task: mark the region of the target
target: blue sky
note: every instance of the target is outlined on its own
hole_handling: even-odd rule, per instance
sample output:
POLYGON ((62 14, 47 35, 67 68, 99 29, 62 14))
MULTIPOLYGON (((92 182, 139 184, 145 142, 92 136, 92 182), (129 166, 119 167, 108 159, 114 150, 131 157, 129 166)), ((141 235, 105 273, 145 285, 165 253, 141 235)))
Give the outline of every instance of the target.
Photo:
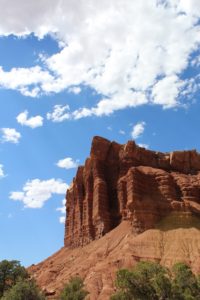
POLYGON ((59 1, 47 0, 33 1, 17 0, 16 2, 0 0, 0 5, 4 8, 0 13, 0 218, 1 237, 0 259, 17 259, 27 266, 42 260, 63 246, 65 216, 63 202, 66 190, 75 175, 77 166, 84 163, 89 154, 92 136, 99 135, 123 144, 132 138, 139 144, 150 149, 162 151, 193 149, 200 151, 199 133, 200 129, 200 90, 200 47, 200 0, 176 0, 156 1, 117 0, 59 1))

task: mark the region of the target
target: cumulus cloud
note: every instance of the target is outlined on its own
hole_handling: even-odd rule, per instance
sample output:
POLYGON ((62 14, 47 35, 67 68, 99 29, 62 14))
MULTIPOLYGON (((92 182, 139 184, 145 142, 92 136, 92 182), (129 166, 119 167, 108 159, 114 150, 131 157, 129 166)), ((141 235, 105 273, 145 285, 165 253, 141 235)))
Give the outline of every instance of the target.
POLYGON ((1 20, 0 29, 0 34, 5 36, 11 34, 18 36, 25 36, 33 32, 37 37, 42 38, 47 34, 51 34, 61 47, 57 53, 49 57, 42 57, 42 66, 35 66, 31 68, 14 68, 9 71, 0 69, 0 87, 18 90, 25 96, 36 97, 43 93, 60 92, 65 89, 76 94, 80 93, 80 86, 86 86, 102 96, 98 104, 90 107, 83 107, 71 112, 66 109, 58 118, 48 115, 49 120, 59 122, 69 119, 79 119, 84 117, 108 115, 117 110, 150 103, 167 108, 175 107, 182 104, 181 100, 187 87, 188 77, 183 80, 182 74, 189 66, 191 57, 199 47, 200 39, 199 21, 200 15, 200 9, 199 0, 165 0, 161 1, 131 0, 122 1, 118 0, 92 0, 75 2, 70 0, 66 1, 55 1, 51 0, 31 1, 19 0, 14 2, 10 0, 1 0, 3 9, 0 13, 1 20))
POLYGON ((27 181, 24 186, 23 185, 22 191, 14 191, 10 193, 10 199, 14 200, 15 201, 21 201, 24 205, 24 207, 33 208, 42 208, 46 201, 48 201, 53 195, 54 194, 58 194, 60 195, 65 194, 68 187, 68 185, 61 180, 52 178, 53 179, 45 180, 35 179, 27 181))
POLYGON ((58 167, 68 169, 76 168, 78 165, 78 160, 74 161, 71 157, 66 157, 66 158, 59 160, 56 164, 58 167))
POLYGON ((4 168, 2 164, 0 164, 0 179, 4 177, 5 177, 4 171, 3 167, 4 168))
POLYGON ((13 68, 9 71, 4 71, 2 67, 0 67, 0 87, 3 88, 9 89, 16 90, 20 91, 24 96, 35 97, 39 96, 39 95, 43 89, 44 90, 46 84, 50 84, 54 79, 52 75, 50 75, 49 71, 45 71, 40 68, 42 67, 36 66, 35 67, 29 68, 13 68))
POLYGON ((182 87, 184 86, 184 82, 179 79, 176 75, 173 75, 166 77, 156 83, 152 89, 153 101, 155 104, 159 104, 166 108, 174 107, 178 104, 177 100, 182 87))
POLYGON ((129 92, 123 92, 125 93, 120 93, 116 96, 113 96, 113 98, 104 98, 98 102, 99 103, 95 106, 90 108, 81 108, 71 112, 69 107, 68 105, 64 106, 59 105, 55 105, 52 113, 47 113, 47 118, 48 120, 52 120, 54 122, 61 122, 65 120, 79 120, 79 119, 88 117, 93 116, 104 116, 102 115, 108 116, 114 112, 115 111, 123 109, 129 107, 134 107, 147 103, 147 100, 143 93, 137 92, 133 93, 129 92))
POLYGON ((19 122, 22 126, 23 125, 33 128, 33 129, 37 127, 41 127, 43 124, 43 117, 42 117, 38 115, 37 116, 28 118, 28 111, 25 111, 21 113, 16 117, 18 124, 19 122))
POLYGON ((144 132, 146 123, 143 121, 142 122, 138 122, 137 124, 133 126, 131 134, 131 136, 134 140, 135 139, 139 138, 143 133, 144 132))
POLYGON ((8 142, 17 144, 19 141, 21 137, 21 135, 16 129, 12 128, 1 128, 1 130, 0 130, 2 134, 1 141, 4 142, 8 142))

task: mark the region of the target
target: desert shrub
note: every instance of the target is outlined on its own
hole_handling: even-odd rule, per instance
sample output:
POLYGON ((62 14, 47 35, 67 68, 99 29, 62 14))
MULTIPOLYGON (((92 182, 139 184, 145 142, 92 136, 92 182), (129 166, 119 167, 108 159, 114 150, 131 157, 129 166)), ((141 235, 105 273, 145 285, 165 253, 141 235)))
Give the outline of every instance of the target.
POLYGON ((113 300, 124 299, 130 300, 135 299, 147 300, 147 299, 151 300, 162 299, 170 299, 171 293, 171 286, 170 281, 168 275, 168 270, 156 263, 150 262, 139 262, 134 269, 130 270, 122 269, 117 272, 116 285, 118 292, 110 298, 113 300))
POLYGON ((75 277, 71 278, 67 285, 66 285, 61 293, 60 298, 58 299, 63 300, 81 300, 85 299, 85 298, 88 294, 88 293, 84 288, 83 280, 79 277, 75 277))
POLYGON ((9 289, 1 299, 4 300, 43 300, 45 299, 41 292, 39 290, 36 285, 33 281, 18 281, 14 286, 9 289))
POLYGON ((177 263, 173 266, 172 271, 172 290, 173 298, 171 299, 182 300, 199 300, 200 298, 200 292, 199 277, 194 275, 192 272, 190 267, 183 263, 177 263))
POLYGON ((132 270, 122 269, 117 272, 116 280, 116 284, 117 292, 110 298, 113 300, 181 300, 200 300, 200 278, 192 273, 190 267, 183 263, 178 263, 174 265, 171 271, 168 269, 156 263, 152 262, 139 262, 132 270))

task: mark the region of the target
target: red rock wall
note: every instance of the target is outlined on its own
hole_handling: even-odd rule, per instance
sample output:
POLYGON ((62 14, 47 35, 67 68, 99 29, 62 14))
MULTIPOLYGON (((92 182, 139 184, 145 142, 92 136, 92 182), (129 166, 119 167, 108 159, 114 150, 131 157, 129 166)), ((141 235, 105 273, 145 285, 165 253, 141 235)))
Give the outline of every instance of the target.
POLYGON ((147 229, 154 228, 159 221, 173 211, 191 211, 196 214, 200 213, 197 203, 200 203, 200 154, 194 150, 190 151, 180 151, 169 153, 163 153, 151 151, 137 146, 133 141, 129 141, 126 145, 120 145, 114 142, 109 141, 100 137, 94 137, 92 144, 90 156, 86 161, 84 166, 78 168, 77 174, 67 193, 67 199, 66 208, 67 214, 65 236, 65 246, 75 247, 84 245, 95 239, 98 239, 115 227, 124 219, 130 220, 135 233, 141 232, 147 229))

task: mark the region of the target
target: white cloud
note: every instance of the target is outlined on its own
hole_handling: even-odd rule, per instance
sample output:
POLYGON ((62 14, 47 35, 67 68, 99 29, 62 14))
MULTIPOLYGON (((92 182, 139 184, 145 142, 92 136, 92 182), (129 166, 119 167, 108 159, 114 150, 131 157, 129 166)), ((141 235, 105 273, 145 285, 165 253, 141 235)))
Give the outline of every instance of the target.
POLYGON ((59 218, 59 222, 63 224, 65 223, 66 217, 64 216, 60 216, 59 218))
POLYGON ((119 132, 121 135, 125 135, 125 131, 123 130, 119 130, 119 132))
POLYGON ((42 117, 38 115, 37 116, 28 118, 28 111, 25 111, 21 113, 17 116, 17 122, 21 124, 22 125, 24 125, 32 128, 41 127, 43 124, 43 117, 42 117))
POLYGON ((72 87, 68 89, 68 91, 77 95, 78 94, 81 92, 81 88, 79 87, 72 87))
POLYGON ((63 199, 62 202, 62 206, 57 208, 56 210, 62 212, 60 213, 64 214, 66 213, 66 209, 65 205, 66 203, 66 199, 63 199))
POLYGON ((191 62, 192 67, 193 66, 195 66, 199 67, 200 65, 200 55, 199 55, 195 57, 194 58, 191 62))
POLYGON ((24 36, 32 32, 41 39, 46 34, 52 34, 62 48, 55 54, 49 57, 42 56, 43 67, 35 66, 31 68, 14 68, 9 71, 0 70, 0 87, 18 90, 25 96, 36 97, 43 93, 60 92, 65 89, 76 94, 80 93, 80 86, 87 86, 102 96, 98 104, 90 107, 81 107, 73 112, 63 111, 60 117, 56 118, 49 113, 48 118, 53 121, 60 122, 69 119, 79 119, 84 117, 108 115, 117 110, 150 103, 167 108, 175 107, 182 104, 181 98, 187 87, 187 78, 182 82, 182 75, 189 65, 192 54, 199 47, 200 39, 200 33, 198 19, 200 15, 200 7, 199 0, 166 0, 162 1, 130 0, 123 1, 119 0, 95 0, 61 1, 46 0, 32 1, 19 0, 14 2, 10 0, 1 0, 3 9, 0 13, 1 22, 0 27, 0 34, 5 36, 12 33, 18 36, 24 36))
POLYGON ((136 139, 140 137, 144 131, 146 123, 142 121, 143 122, 139 122, 135 125, 134 125, 131 133, 131 137, 134 139, 136 139))
POLYGON ((148 144, 140 143, 139 142, 138 146, 146 149, 149 149, 149 145, 148 144))
POLYGON ((72 158, 68 157, 65 158, 60 160, 56 163, 57 166, 61 168, 70 169, 78 167, 78 160, 74 161, 72 158))
POLYGON ((176 1, 171 0, 172 4, 174 1, 178 6, 179 10, 184 12, 187 13, 191 14, 194 17, 199 17, 200 11, 200 5, 198 0, 192 0, 188 1, 182 0, 174 0, 176 1))
POLYGON ((169 108, 174 107, 178 105, 177 99, 181 90, 181 89, 184 85, 184 82, 179 79, 176 75, 172 75, 162 79, 155 84, 152 90, 153 99, 153 103, 162 105, 165 108, 169 108))
POLYGON ((65 120, 67 120, 71 118, 71 116, 69 112, 70 109, 68 105, 63 105, 65 106, 59 105, 55 105, 53 109, 53 112, 50 113, 49 111, 47 114, 47 118, 48 120, 52 120, 54 122, 61 122, 65 120))
POLYGON ((24 96, 35 97, 39 96, 40 92, 45 90, 45 85, 48 84, 54 80, 53 76, 47 71, 42 70, 40 66, 34 66, 36 67, 28 68, 13 68, 9 71, 4 71, 2 67, 0 67, 0 87, 3 88, 9 89, 16 90, 20 91, 24 96))
POLYGON ((99 101, 97 105, 96 106, 89 109, 85 108, 80 109, 75 111, 70 114, 70 118, 77 120, 78 119, 91 116, 101 116, 105 115, 108 116, 114 112, 115 111, 123 109, 129 107, 134 107, 148 103, 147 102, 147 100, 144 94, 139 92, 134 92, 136 93, 125 91, 127 92, 125 92, 121 94, 120 92, 117 96, 113 96, 112 98, 105 98, 99 101))
POLYGON ((66 205, 65 207, 66 203, 66 199, 63 199, 62 202, 62 206, 57 208, 56 210, 61 212, 62 216, 59 217, 59 222, 61 223, 65 223, 66 215, 66 205))
POLYGON ((26 182, 22 189, 22 191, 15 191, 10 193, 10 199, 23 202, 24 206, 30 208, 39 208, 43 207, 44 203, 48 200, 54 195, 52 194, 58 194, 60 195, 65 194, 68 187, 68 185, 61 180, 52 178, 53 179, 46 180, 34 179, 26 182))
POLYGON ((3 166, 4 165, 0 164, 0 179, 4 177, 5 177, 3 166))
POLYGON ((16 143, 14 144, 18 143, 20 138, 21 138, 21 134, 20 133, 15 130, 17 129, 11 128, 1 128, 2 136, 1 138, 2 142, 7 142, 16 143))

